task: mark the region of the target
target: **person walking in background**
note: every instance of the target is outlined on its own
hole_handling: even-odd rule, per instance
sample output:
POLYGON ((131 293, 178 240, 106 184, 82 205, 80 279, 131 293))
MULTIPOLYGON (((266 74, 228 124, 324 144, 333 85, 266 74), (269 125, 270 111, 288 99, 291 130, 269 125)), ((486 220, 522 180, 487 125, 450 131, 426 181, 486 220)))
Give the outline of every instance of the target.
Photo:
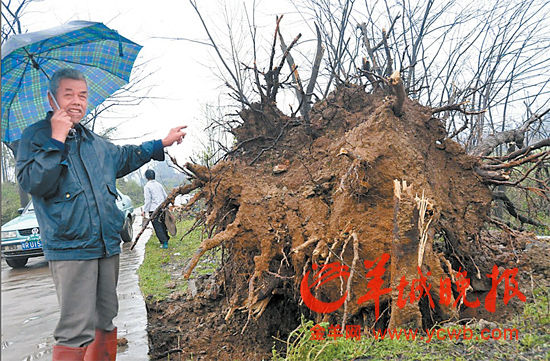
MULTIPOLYGON (((151 217, 155 209, 166 199, 167 195, 163 186, 159 182, 155 180, 155 172, 149 168, 145 173, 146 180, 148 180, 144 188, 144 200, 145 202, 142 216, 148 215, 148 217, 151 217)), ((151 220, 155 233, 161 244, 161 248, 167 249, 168 247, 169 236, 165 222, 165 216, 164 212, 160 212, 155 218, 151 220)))

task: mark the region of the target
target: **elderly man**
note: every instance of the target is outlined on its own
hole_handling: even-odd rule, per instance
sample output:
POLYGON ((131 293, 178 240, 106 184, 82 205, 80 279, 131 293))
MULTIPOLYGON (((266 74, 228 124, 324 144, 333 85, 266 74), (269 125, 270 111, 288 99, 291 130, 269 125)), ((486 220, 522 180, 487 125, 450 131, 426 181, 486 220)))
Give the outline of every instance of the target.
POLYGON ((117 192, 115 186, 116 179, 132 172, 151 160, 164 160, 163 148, 182 141, 185 135, 182 126, 171 129, 165 139, 145 142, 140 145, 116 146, 79 124, 87 109, 88 88, 86 80, 80 72, 74 69, 62 69, 53 74, 50 84, 49 103, 55 111, 47 113, 46 118, 28 127, 23 133, 17 153, 17 178, 22 188, 32 196, 39 225, 45 257, 49 262, 60 306, 60 318, 54 332, 55 343, 53 351, 53 361, 67 360, 106 361, 116 360, 117 329, 112 322, 118 311, 118 301, 116 291, 119 267, 120 235, 125 216, 116 207, 117 192))

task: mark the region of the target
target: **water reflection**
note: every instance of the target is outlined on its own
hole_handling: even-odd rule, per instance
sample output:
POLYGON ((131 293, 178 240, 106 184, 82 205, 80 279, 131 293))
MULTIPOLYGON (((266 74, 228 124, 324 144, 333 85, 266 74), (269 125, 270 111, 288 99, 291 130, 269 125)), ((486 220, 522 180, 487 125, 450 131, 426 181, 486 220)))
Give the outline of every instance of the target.
MULTIPOLYGON (((3 260, 1 267, 2 284, 1 291, 2 339, 1 350, 2 360, 17 361, 50 361, 52 346, 54 342, 52 334, 58 319, 59 310, 53 282, 47 263, 43 257, 29 259, 28 265, 21 269, 11 269, 3 260)), ((146 332, 147 319, 145 305, 138 284, 138 279, 136 271, 143 259, 145 244, 152 231, 146 229, 135 249, 130 251, 130 244, 123 244, 120 260, 120 271, 118 291, 119 295, 119 314, 115 320, 119 332, 119 336, 128 339, 128 345, 120 349, 117 356, 118 361, 143 361, 148 360, 148 340, 146 332)), ((141 223, 141 217, 137 215, 134 225, 134 234, 138 234, 141 223)))

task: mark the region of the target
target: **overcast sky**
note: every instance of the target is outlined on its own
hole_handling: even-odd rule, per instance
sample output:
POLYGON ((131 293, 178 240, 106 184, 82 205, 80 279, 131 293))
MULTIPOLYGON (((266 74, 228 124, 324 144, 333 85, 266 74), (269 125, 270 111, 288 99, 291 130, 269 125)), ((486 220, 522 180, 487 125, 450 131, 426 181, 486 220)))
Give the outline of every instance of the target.
MULTIPOLYGON (((149 94, 151 98, 130 109, 120 107, 117 112, 104 120, 104 124, 117 124, 127 120, 119 127, 118 138, 137 138, 116 143, 133 142, 164 137, 170 128, 182 124, 188 125, 188 135, 183 145, 170 147, 169 151, 177 157, 179 163, 185 163, 190 155, 201 149, 200 140, 204 140, 203 130, 206 125, 203 110, 206 104, 227 104, 229 90, 220 78, 219 61, 212 47, 195 42, 158 39, 164 37, 176 37, 209 42, 198 17, 188 0, 161 0, 156 2, 140 0, 33 0, 27 8, 22 20, 23 28, 29 31, 35 31, 59 25, 72 20, 83 20, 103 22, 123 35, 143 46, 136 63, 144 65, 140 68, 143 73, 153 73, 142 86, 154 86, 149 94)), ((245 51, 242 61, 252 66, 250 37, 244 7, 248 9, 250 16, 252 7, 256 3, 257 47, 259 52, 258 63, 260 68, 266 68, 266 56, 270 51, 275 24, 275 15, 285 15, 280 27, 288 45, 299 32, 303 34, 299 44, 292 50, 297 66, 307 69, 307 61, 311 62, 315 46, 312 21, 307 21, 298 13, 292 0, 198 0, 198 5, 211 31, 220 45, 228 47, 228 35, 227 24, 232 26, 236 45, 245 51)), ((507 115, 518 122, 526 115, 523 103, 517 102, 520 108, 515 110, 511 105, 507 115)), ((446 10, 450 15, 475 6, 468 1, 457 2, 453 8, 446 10)), ((365 12, 361 7, 365 2, 357 2, 355 9, 359 17, 350 20, 353 26, 358 23, 365 12)), ((278 107, 284 110, 288 108, 288 103, 295 100, 278 95, 278 107)), ((383 15, 377 23, 379 27, 389 27, 388 18, 383 15)), ((456 28, 459 32, 468 30, 471 22, 456 28)), ((451 49, 461 37, 445 42, 451 49)), ((470 71, 463 67, 463 77, 468 78, 470 71)), ((539 103, 549 102, 546 94, 539 103)), ((435 2, 440 7, 444 7, 446 2, 435 2)), ((445 23, 446 16, 437 21, 445 23)), ((549 58, 543 56, 544 62, 549 58)), ((464 59, 468 64, 470 59, 464 59)))
MULTIPOLYGON (((29 31, 36 31, 62 24, 72 20, 84 20, 102 22, 143 47, 135 64, 146 63, 142 68, 144 73, 153 73, 144 86, 155 85, 149 94, 152 98, 131 109, 119 107, 119 113, 110 116, 132 118, 120 126, 117 136, 121 138, 139 137, 135 140, 117 141, 117 143, 135 143, 145 140, 164 137, 170 128, 182 124, 188 125, 188 134, 183 144, 169 148, 170 153, 175 155, 180 163, 184 163, 195 150, 199 149, 205 122, 202 112, 205 104, 218 104, 218 99, 229 91, 218 77, 215 55, 211 47, 188 41, 163 40, 156 37, 179 37, 207 41, 206 34, 197 15, 188 1, 97 0, 90 1, 56 0, 33 1, 27 8, 22 19, 23 28, 29 31)), ((242 9, 243 1, 199 1, 199 8, 214 31, 224 32, 223 6, 230 8, 230 19, 241 19, 244 15, 242 9)), ((287 1, 267 2, 258 1, 257 21, 260 33, 263 28, 272 35, 276 15, 294 9, 287 1)), ((120 123, 125 119, 109 118, 109 122, 120 123)), ((253 1, 247 1, 250 7, 253 1)))

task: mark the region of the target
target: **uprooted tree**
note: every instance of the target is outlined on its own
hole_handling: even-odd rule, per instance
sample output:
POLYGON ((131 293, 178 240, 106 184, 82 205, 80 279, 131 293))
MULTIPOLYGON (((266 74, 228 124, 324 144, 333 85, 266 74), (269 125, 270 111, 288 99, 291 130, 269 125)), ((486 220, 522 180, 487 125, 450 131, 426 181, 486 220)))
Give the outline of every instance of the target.
MULTIPOLYGON (((302 80, 292 55, 300 36, 286 45, 281 34, 281 18, 277 19, 267 69, 261 69, 256 63, 256 44, 252 63, 231 68, 224 60, 212 36, 208 34, 233 82, 228 81, 233 97, 243 105, 237 126, 230 127, 237 143, 211 168, 188 162, 181 170, 189 175, 192 183, 176 188, 159 209, 173 201, 175 195, 195 192, 187 207, 202 199, 207 205, 195 224, 205 226, 209 236, 201 244, 183 274, 188 279, 202 256, 214 247, 223 247, 224 255, 217 277, 224 290, 226 321, 243 309, 248 315, 243 331, 252 319, 259 319, 274 298, 286 298, 313 317, 345 324, 352 322, 379 327, 410 324, 425 326, 458 316, 462 302, 455 286, 449 300, 440 303, 440 279, 455 279, 465 270, 472 283, 466 293, 486 291, 492 286, 487 277, 495 263, 495 250, 485 230, 489 225, 503 229, 509 237, 522 237, 510 222, 496 217, 491 211, 495 200, 503 201, 506 210, 522 224, 544 225, 526 215, 522 215, 503 189, 512 188, 532 191, 543 202, 548 202, 549 137, 534 138, 532 128, 542 129, 549 109, 533 113, 516 128, 487 135, 478 129, 493 98, 487 98, 480 109, 466 109, 466 98, 492 94, 487 83, 459 96, 456 88, 452 97, 437 106, 422 106, 418 100, 418 87, 432 78, 426 73, 413 73, 418 61, 418 52, 413 56, 398 53, 397 17, 411 15, 403 13, 391 19, 389 31, 382 30, 378 38, 365 23, 358 26, 367 55, 357 67, 353 66, 355 59, 342 60, 352 53, 343 33, 338 37, 322 33, 329 27, 317 28, 317 48, 308 85, 302 80), (331 48, 325 74, 336 86, 317 101, 312 101, 325 48, 331 48), (303 303, 303 279, 313 298, 326 302, 343 300, 339 308, 331 313, 315 313, 303 303), (296 92, 299 106, 289 116, 277 108, 277 93, 286 87, 296 92), (423 276, 430 287, 423 290, 425 297, 403 304, 399 289, 408 289, 423 276), (242 72, 248 72, 257 99, 251 102, 241 81, 244 77, 233 73, 242 66, 242 72), (474 127, 465 142, 470 151, 453 139, 468 127, 474 127), (504 153, 502 146, 514 143, 516 148, 504 153), (312 275, 326 265, 323 277, 312 275), (277 42, 281 48, 281 57, 276 55, 277 42), (466 126, 454 126, 461 118, 466 126), (395 59, 401 59, 399 71, 395 59), (403 59, 413 62, 407 67, 403 59), (286 65, 290 71, 282 75, 286 65)), ((348 9, 344 9, 343 21, 349 22, 348 9)), ((423 43, 415 42, 418 51, 423 43)), ((429 18, 429 6, 424 18, 429 18)))

